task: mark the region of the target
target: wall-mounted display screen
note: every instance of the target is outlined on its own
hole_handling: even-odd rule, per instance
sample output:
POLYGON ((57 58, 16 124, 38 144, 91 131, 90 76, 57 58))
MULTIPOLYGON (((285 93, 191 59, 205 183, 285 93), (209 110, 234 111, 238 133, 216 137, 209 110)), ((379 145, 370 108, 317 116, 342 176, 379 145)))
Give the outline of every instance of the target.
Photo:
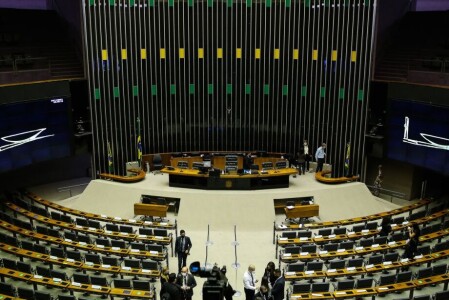
POLYGON ((390 114, 388 124, 388 147, 387 152, 389 158, 406 162, 436 171, 445 175, 449 175, 449 108, 416 102, 397 100, 392 100, 390 108, 390 114))
POLYGON ((0 173, 26 166, 34 163, 63 157, 70 156, 71 152, 71 128, 69 120, 69 100, 64 98, 49 99, 34 101, 0 105, 0 173))

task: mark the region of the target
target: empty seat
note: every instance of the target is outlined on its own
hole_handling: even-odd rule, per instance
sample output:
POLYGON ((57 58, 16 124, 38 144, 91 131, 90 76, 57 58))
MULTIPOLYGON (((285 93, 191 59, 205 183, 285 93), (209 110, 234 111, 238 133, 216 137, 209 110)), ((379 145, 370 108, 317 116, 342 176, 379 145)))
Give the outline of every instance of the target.
POLYGON ((402 232, 397 232, 399 233, 395 233, 391 235, 390 240, 390 241, 394 241, 396 242, 401 241, 406 239, 404 233, 402 232))
POLYGON ((331 235, 332 229, 328 228, 324 229, 319 229, 318 231, 318 235, 327 236, 331 235))
POLYGON ((336 285, 334 285, 335 290, 350 290, 354 289, 355 281, 351 279, 352 280, 344 280, 338 281, 336 285))
POLYGON ((357 233, 360 232, 365 229, 365 225, 356 225, 352 227, 352 231, 357 233))
POLYGON ((122 225, 119 227, 119 231, 123 233, 127 233, 131 234, 135 232, 132 226, 124 225, 122 225))
POLYGON ((106 265, 115 266, 120 266, 121 262, 117 257, 111 257, 105 256, 103 257, 102 258, 102 264, 106 265))
POLYGON ((139 234, 142 235, 152 236, 153 234, 153 229, 149 228, 139 228, 139 234))
POLYGON ((48 228, 47 230, 47 234, 50 236, 54 237, 59 238, 61 237, 60 232, 59 230, 51 228, 48 228))
POLYGON ((379 254, 375 255, 373 255, 369 257, 368 256, 367 265, 377 265, 382 263, 383 259, 383 255, 379 254))
POLYGON ((102 276, 90 276, 90 281, 92 285, 105 286, 109 286, 109 284, 106 277, 102 276))
POLYGON ((14 297, 16 295, 16 291, 13 285, 12 284, 8 284, 3 282, 0 282, 0 294, 2 294, 14 297))
POLYGON ((363 262, 364 262, 363 258, 357 258, 355 259, 349 259, 347 265, 347 267, 361 267, 363 266, 363 262))
POLYGON ((78 238, 75 232, 68 231, 64 231, 64 238, 67 239, 71 240, 72 241, 77 241, 78 239, 78 238))
POLYGON ((373 222, 368 222, 365 227, 367 228, 365 229, 372 230, 376 230, 378 227, 379 226, 377 222, 375 221, 371 221, 373 222))
POLYGON ((285 247, 284 252, 284 253, 299 254, 301 251, 301 247, 295 246, 291 246, 293 247, 285 247))
POLYGON ((72 259, 78 261, 82 261, 82 256, 80 251, 66 250, 66 257, 70 259, 72 259))
POLYGON ((381 236, 374 238, 373 244, 380 244, 378 245, 386 244, 387 242, 387 236, 381 236))
POLYGON ((79 242, 82 242, 87 244, 91 244, 92 242, 90 236, 85 234, 80 234, 80 232, 77 236, 79 242))
POLYGON ((372 238, 366 238, 368 239, 363 238, 361 240, 360 238, 359 244, 360 246, 365 247, 369 247, 373 245, 374 241, 374 239, 372 238))
POLYGON ((81 218, 77 217, 75 220, 77 225, 85 227, 89 227, 89 224, 87 219, 83 218, 81 218))
POLYGON ((346 234, 347 230, 346 227, 342 227, 338 228, 334 228, 333 230, 333 234, 337 235, 346 234))
POLYGON ((434 296, 434 300, 445 300, 449 299, 449 290, 445 291, 440 291, 436 292, 434 296))
POLYGON ((36 290, 34 293, 35 295, 35 300, 52 300, 52 297, 50 293, 36 290))
POLYGON ((30 263, 27 263, 19 261, 17 263, 17 270, 21 272, 30 274, 34 274, 34 270, 31 265, 30 263))
POLYGON ((343 242, 339 244, 339 249, 352 250, 354 246, 354 242, 352 241, 345 241, 347 242, 343 242))
POLYGON ((98 238, 95 240, 95 244, 96 242, 97 246, 100 245, 106 247, 111 247, 111 241, 109 239, 105 238, 98 238))
POLYGON ((34 228, 36 228, 36 232, 44 235, 48 235, 48 230, 47 230, 48 228, 44 226, 38 225, 34 228))
POLYGON ((426 255, 430 254, 431 250, 430 245, 423 245, 425 246, 421 246, 417 248, 417 252, 422 255, 426 255))
POLYGON ((384 255, 384 261, 389 261, 394 262, 398 261, 399 257, 399 253, 393 252, 389 253, 388 253, 384 255))
POLYGON ((3 267, 14 270, 17 270, 17 265, 15 260, 8 259, 6 258, 2 258, 2 261, 3 267))
POLYGON ((72 281, 75 282, 85 284, 90 284, 90 276, 86 274, 78 273, 73 273, 72 277, 72 281))
POLYGON ((299 262, 297 263, 291 263, 287 265, 287 267, 286 271, 289 272, 303 272, 305 268, 305 263, 299 262))
POLYGON ((114 282, 114 287, 117 288, 132 289, 131 280, 119 279, 114 279, 113 284, 114 282))
POLYGON ((34 251, 34 243, 29 241, 23 240, 21 242, 21 248, 25 250, 32 251, 34 251))
POLYGON ((118 232, 119 232, 119 225, 115 224, 113 224, 107 223, 105 227, 107 231, 118 232))
POLYGON ((138 259, 124 259, 124 266, 127 267, 132 268, 139 269, 141 268, 140 264, 140 260, 138 259))
POLYGON ((305 231, 301 230, 303 231, 298 231, 297 235, 299 239, 300 238, 311 238, 312 234, 312 232, 310 231, 305 231))
POLYGON ((324 244, 322 247, 323 250, 328 251, 337 251, 338 247, 338 244, 336 243, 327 243, 329 244, 324 244))
POLYGON ((345 262, 346 264, 345 260, 332 260, 328 262, 330 263, 329 264, 328 269, 343 269, 345 266, 345 262))
POLYGON ((358 278, 357 281, 356 285, 357 289, 362 288, 371 288, 373 284, 373 278, 358 278))
POLYGON ((50 278, 52 277, 51 274, 51 270, 49 268, 37 265, 36 268, 36 272, 39 276, 40 275, 44 277, 48 277, 50 278))
POLYGON ((146 251, 146 244, 138 242, 131 242, 130 244, 130 248, 133 249, 142 251, 146 251))
POLYGON ((148 251, 150 251, 160 253, 164 252, 164 249, 162 245, 152 244, 147 244, 146 247, 148 251))
MULTIPOLYGON (((55 211, 51 211, 50 215, 52 219, 54 219, 60 221, 61 219, 61 215, 60 213, 55 211)), ((34 294, 33 295, 34 297, 34 294)))
POLYGON ((308 262, 307 265, 307 271, 322 271, 323 266, 323 262, 322 261, 320 262, 308 262))
POLYGON ((100 222, 96 220, 88 220, 88 224, 90 228, 101 229, 102 227, 100 222))
POLYGON ((73 295, 58 295, 58 299, 56 300, 77 300, 75 296, 73 295))
POLYGON ((380 276, 378 282, 377 280, 377 285, 380 286, 389 285, 395 283, 396 279, 396 274, 384 274, 380 276))
POLYGON ((141 264, 142 269, 149 270, 158 270, 158 263, 156 261, 148 260, 143 260, 142 259, 141 264))
POLYGON ((71 224, 75 222, 74 221, 72 217, 68 215, 63 215, 65 214, 61 215, 61 221, 71 224))
POLYGON ((447 265, 445 264, 437 264, 439 265, 434 265, 432 268, 432 276, 441 275, 446 273, 447 269, 447 265))
POLYGON ((134 280, 132 281, 133 289, 139 290, 143 290, 146 291, 150 290, 150 281, 146 280, 134 280))
POLYGON ((64 281, 68 279, 67 276, 68 275, 64 272, 56 270, 51 270, 51 277, 54 278, 58 278, 64 281))
POLYGON ((55 256, 61 258, 65 258, 66 256, 63 248, 60 248, 55 246, 51 246, 50 249, 50 255, 55 256))
POLYGON ((168 235, 168 231, 165 229, 154 229, 153 231, 155 236, 167 237, 168 235))
POLYGON ((121 240, 113 240, 109 241, 111 242, 111 247, 115 247, 123 249, 126 249, 127 247, 127 243, 125 241, 121 240))
POLYGON ((419 295, 421 296, 416 296, 412 299, 415 300, 431 300, 431 296, 429 295, 419 295))
POLYGON ((320 283, 313 283, 311 287, 311 291, 312 293, 317 292, 328 292, 329 290, 329 282, 322 282, 320 283))
POLYGON ((86 263, 99 264, 101 264, 101 258, 99 254, 91 253, 86 253, 85 255, 85 259, 86 263))
POLYGON ((301 246, 301 252, 315 253, 316 251, 316 245, 312 244, 307 244, 309 245, 305 245, 301 246))
POLYGON ((412 277, 412 272, 410 271, 404 271, 406 272, 401 272, 397 274, 396 279, 396 283, 400 283, 410 281, 412 277))
POLYGON ((19 298, 30 300, 34 300, 35 296, 34 294, 34 290, 26 288, 20 287, 19 286, 17 290, 19 298))
POLYGON ((34 244, 33 248, 35 252, 38 252, 42 254, 48 254, 48 252, 47 248, 43 245, 38 244, 34 244))
POLYGON ((292 290, 292 294, 299 294, 308 293, 310 292, 311 284, 309 283, 296 283, 298 284, 293 284, 292 290))
POLYGON ((291 239, 295 239, 297 237, 297 233, 294 231, 284 231, 286 232, 282 232, 281 237, 291 239))

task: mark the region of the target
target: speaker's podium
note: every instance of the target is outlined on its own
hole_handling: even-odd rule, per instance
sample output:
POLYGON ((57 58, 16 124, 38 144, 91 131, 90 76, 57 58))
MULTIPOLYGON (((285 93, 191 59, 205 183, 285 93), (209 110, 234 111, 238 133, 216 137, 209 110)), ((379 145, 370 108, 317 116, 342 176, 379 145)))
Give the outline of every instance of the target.
POLYGON ((216 280, 218 279, 211 277, 205 282, 204 283, 202 291, 203 299, 204 300, 223 300, 224 298, 225 287, 224 283, 220 280, 216 280))

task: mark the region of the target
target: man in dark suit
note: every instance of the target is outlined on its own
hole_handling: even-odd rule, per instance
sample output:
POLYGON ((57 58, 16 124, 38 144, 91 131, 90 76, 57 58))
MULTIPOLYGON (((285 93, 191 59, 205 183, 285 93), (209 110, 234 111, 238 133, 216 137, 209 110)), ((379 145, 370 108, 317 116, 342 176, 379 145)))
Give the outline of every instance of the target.
POLYGON ((175 273, 171 273, 168 277, 168 281, 164 283, 161 287, 160 294, 162 300, 164 299, 166 294, 168 294, 170 300, 182 300, 181 295, 183 294, 182 293, 179 287, 176 283, 176 275, 175 273))
POLYGON ((277 277, 276 281, 274 283, 271 290, 271 294, 273 298, 273 300, 283 300, 284 298, 285 283, 285 279, 281 274, 281 273, 280 269, 276 269, 274 272, 275 277, 277 277))
POLYGON ((193 288, 195 288, 197 284, 195 279, 193 275, 188 273, 188 268, 184 266, 181 270, 181 272, 178 276, 176 282, 177 284, 180 288, 182 292, 181 297, 182 300, 191 300, 193 295, 193 288))
POLYGON ((178 257, 178 273, 181 273, 181 268, 186 266, 187 255, 188 255, 192 246, 191 239, 187 236, 185 236, 185 232, 186 231, 182 230, 180 232, 180 236, 176 239, 175 246, 175 253, 178 257))

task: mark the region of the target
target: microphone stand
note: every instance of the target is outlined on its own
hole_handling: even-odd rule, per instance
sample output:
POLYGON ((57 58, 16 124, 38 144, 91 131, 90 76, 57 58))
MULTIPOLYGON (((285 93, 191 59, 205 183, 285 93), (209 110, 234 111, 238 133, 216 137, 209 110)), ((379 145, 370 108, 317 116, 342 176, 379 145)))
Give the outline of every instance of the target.
MULTIPOLYGON (((237 240, 236 229, 236 225, 234 225, 234 242, 233 242, 230 244, 234 246, 235 254, 235 261, 232 265, 232 266, 235 270, 236 274, 235 276, 236 280, 235 286, 237 286, 237 279, 238 275, 237 271, 240 267, 240 263, 238 263, 237 258, 237 247, 239 244, 239 242, 237 240)), ((241 296, 241 292, 236 290, 233 296, 234 296, 238 297, 241 296)))
POLYGON ((214 244, 213 243, 209 238, 210 234, 209 224, 208 223, 207 234, 207 240, 205 244, 206 246, 206 254, 205 263, 205 267, 211 267, 212 265, 213 264, 208 264, 207 260, 208 258, 208 247, 214 244))

